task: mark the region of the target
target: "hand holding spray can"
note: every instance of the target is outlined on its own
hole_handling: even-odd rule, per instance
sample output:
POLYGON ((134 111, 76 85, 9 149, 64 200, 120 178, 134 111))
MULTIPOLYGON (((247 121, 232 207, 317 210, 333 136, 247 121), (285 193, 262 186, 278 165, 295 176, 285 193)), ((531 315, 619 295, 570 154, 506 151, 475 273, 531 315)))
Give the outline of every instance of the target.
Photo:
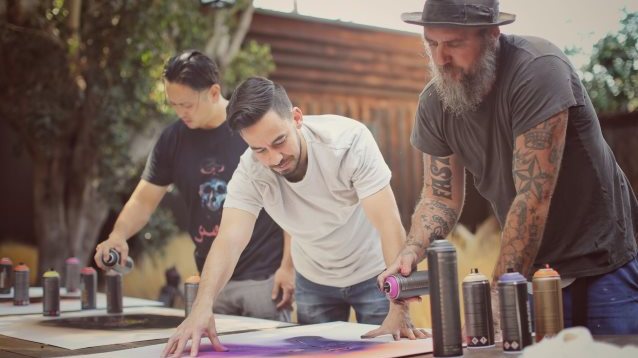
POLYGON ((427 271, 417 271, 412 273, 406 277, 400 274, 389 275, 385 280, 383 289, 388 297, 393 300, 397 300, 415 297, 429 294, 429 275, 427 271))
POLYGON ((60 316, 60 277, 58 273, 52 267, 50 270, 44 273, 42 278, 43 292, 43 316, 60 316))
POLYGON ((428 268, 430 287, 430 304, 431 308, 434 356, 439 357, 463 356, 458 282, 456 250, 448 240, 435 240, 427 249, 428 268))
POLYGON ((539 269, 534 275, 532 281, 533 288, 534 318, 536 333, 536 342, 540 341, 545 337, 549 337, 554 336, 564 328, 562 291, 561 286, 561 279, 557 272, 546 265, 546 268, 539 269))
POLYGON ((123 275, 131 271, 134 267, 134 262, 132 258, 128 256, 126 261, 123 266, 120 262, 120 253, 114 249, 110 249, 108 257, 106 260, 103 257, 102 261, 104 265, 110 268, 123 275))
POLYGON ((498 281, 499 303, 503 341, 503 350, 506 352, 512 352, 516 353, 522 351, 524 347, 528 346, 532 343, 528 301, 527 294, 527 282, 524 276, 510 268, 508 268, 506 273, 501 276, 498 281))
POLYGON ((466 337, 466 341, 468 348, 478 348, 494 346, 495 342, 494 337, 494 326, 491 303, 491 290, 489 281, 486 276, 479 273, 475 267, 464 279, 462 285, 465 319, 466 337))

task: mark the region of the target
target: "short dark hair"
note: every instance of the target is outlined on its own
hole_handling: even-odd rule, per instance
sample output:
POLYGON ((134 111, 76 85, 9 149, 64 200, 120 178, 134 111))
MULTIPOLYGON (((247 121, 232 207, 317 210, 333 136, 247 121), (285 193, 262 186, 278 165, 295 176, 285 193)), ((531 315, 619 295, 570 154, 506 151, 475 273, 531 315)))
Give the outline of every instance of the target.
POLYGON ((238 86, 235 90, 226 109, 228 122, 231 129, 237 132, 254 124, 259 120, 271 109, 283 119, 290 119, 292 116, 292 104, 284 88, 280 85, 272 81, 262 77, 250 77, 238 86))
POLYGON ((219 72, 218 67, 214 61, 207 56, 200 52, 195 50, 187 50, 170 58, 164 67, 163 78, 169 82, 185 85, 199 91, 207 89, 213 85, 219 83, 219 72))

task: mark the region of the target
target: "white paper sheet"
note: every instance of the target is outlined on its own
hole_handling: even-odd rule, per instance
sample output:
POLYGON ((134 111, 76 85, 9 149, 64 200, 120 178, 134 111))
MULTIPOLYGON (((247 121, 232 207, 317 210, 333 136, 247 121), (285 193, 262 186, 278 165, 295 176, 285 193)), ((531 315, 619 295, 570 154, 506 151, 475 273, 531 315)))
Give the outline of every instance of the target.
MULTIPOLYGON (((33 314, 42 313, 43 309, 43 302, 32 303, 25 306, 15 306, 12 300, 8 301, 0 302, 0 316, 11 315, 33 314)), ((60 293, 61 293, 60 308, 61 312, 66 312, 81 311, 81 306, 80 293, 67 293, 65 288, 61 288, 60 293)), ((162 306, 163 302, 125 296, 123 299, 123 307, 129 307, 156 306, 162 306)), ((96 296, 96 304, 98 309, 106 309, 106 294, 98 292, 96 296)), ((31 287, 29 293, 31 297, 38 298, 42 297, 42 287, 31 287)), ((12 292, 9 297, 13 298, 12 292)), ((7 294, 1 295, 6 296, 7 294)))
MULTIPOLYGON (((108 330, 79 329, 45 326, 39 324, 40 321, 55 319, 38 315, 27 315, 23 316, 10 316, 0 317, 0 331, 3 335, 56 346, 68 349, 75 349, 147 340, 168 338, 174 331, 176 327, 160 329, 108 330)), ((271 328, 289 326, 290 324, 282 322, 243 317, 216 315, 217 329, 219 333, 271 328)), ((136 307, 124 309, 124 314, 155 314, 159 315, 184 317, 184 310, 159 307, 136 307)), ((105 310, 94 310, 74 312, 64 314, 58 318, 63 319, 75 317, 100 316, 106 315, 105 310)))
MULTIPOLYGON (((387 335, 373 339, 361 339, 359 336, 379 326, 342 322, 333 322, 322 324, 290 327, 272 330, 220 336, 220 341, 230 350, 226 352, 214 352, 211 345, 206 339, 202 339, 199 357, 231 357, 236 358, 259 357, 326 357, 352 358, 356 357, 367 358, 371 357, 380 358, 400 357, 418 354, 425 354, 433 352, 432 339, 409 340, 393 341, 391 336, 387 335)), ((164 348, 164 344, 143 347, 75 357, 98 358, 116 357, 123 358, 159 357, 164 348)), ((184 357, 189 357, 189 351, 185 351, 184 357)))

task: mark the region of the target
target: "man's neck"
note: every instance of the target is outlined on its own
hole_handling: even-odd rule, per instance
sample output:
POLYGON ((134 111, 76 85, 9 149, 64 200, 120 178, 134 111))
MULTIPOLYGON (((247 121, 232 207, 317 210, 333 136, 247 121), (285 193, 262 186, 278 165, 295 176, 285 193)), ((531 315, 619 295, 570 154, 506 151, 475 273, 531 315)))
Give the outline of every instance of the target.
POLYGON ((202 129, 214 129, 219 127, 225 122, 226 118, 226 109, 228 102, 223 96, 220 100, 220 105, 213 113, 210 120, 206 122, 202 129))

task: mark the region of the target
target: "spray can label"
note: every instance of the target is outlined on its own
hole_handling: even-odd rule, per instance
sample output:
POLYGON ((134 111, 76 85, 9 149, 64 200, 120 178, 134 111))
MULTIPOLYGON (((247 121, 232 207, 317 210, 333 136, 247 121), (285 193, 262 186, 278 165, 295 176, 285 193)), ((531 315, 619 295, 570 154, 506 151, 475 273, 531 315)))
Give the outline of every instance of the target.
POLYGON ((29 305, 30 301, 29 294, 29 275, 30 271, 28 267, 23 263, 19 263, 14 269, 14 305, 22 306, 23 305, 29 305))
POLYGON ((399 274, 390 275, 386 279, 383 287, 387 297, 393 300, 403 299, 425 295, 429 293, 429 275, 427 271, 417 271, 412 273, 406 277, 399 274))
POLYGON ((536 333, 536 342, 540 341, 545 337, 550 337, 556 335, 564 328, 563 307, 562 293, 560 275, 546 264, 546 268, 539 269, 534 275, 532 280, 534 303, 534 318, 536 333))
POLYGON ((81 310, 92 309, 96 309, 97 283, 97 274, 95 270, 91 267, 86 267, 81 270, 81 284, 80 282, 81 290, 81 310))
POLYGON ((60 276, 55 270, 51 269, 44 273, 42 278, 43 288, 43 316, 60 316, 60 276))
POLYGON ((200 275, 193 275, 188 278, 184 283, 185 297, 185 317, 188 317, 192 309, 192 306, 197 295, 200 279, 200 275))
POLYGON ((489 281, 486 276, 478 273, 478 269, 472 269, 469 275, 464 278, 462 285, 465 317, 466 341, 468 348, 483 347, 494 346, 494 329, 491 302, 491 293, 489 281))
POLYGON ((462 356, 462 340, 460 313, 456 250, 448 240, 435 240, 428 248, 427 253, 429 282, 430 286, 430 301, 432 320, 434 357, 440 357, 462 356))
POLYGON ((508 268, 508 272, 504 274, 500 277, 498 282, 499 298, 499 303, 501 318, 501 325, 503 336, 503 350, 507 352, 517 352, 521 350, 532 343, 528 301, 527 296, 527 281, 521 274, 508 268))
POLYGON ((13 271, 13 265, 12 261, 8 258, 4 257, 5 258, 0 259, 0 294, 7 294, 11 292, 12 285, 13 285, 12 281, 13 271))
POLYGON ((80 282, 80 262, 78 258, 74 257, 67 258, 65 261, 64 284, 67 292, 75 292, 79 290, 80 282))

